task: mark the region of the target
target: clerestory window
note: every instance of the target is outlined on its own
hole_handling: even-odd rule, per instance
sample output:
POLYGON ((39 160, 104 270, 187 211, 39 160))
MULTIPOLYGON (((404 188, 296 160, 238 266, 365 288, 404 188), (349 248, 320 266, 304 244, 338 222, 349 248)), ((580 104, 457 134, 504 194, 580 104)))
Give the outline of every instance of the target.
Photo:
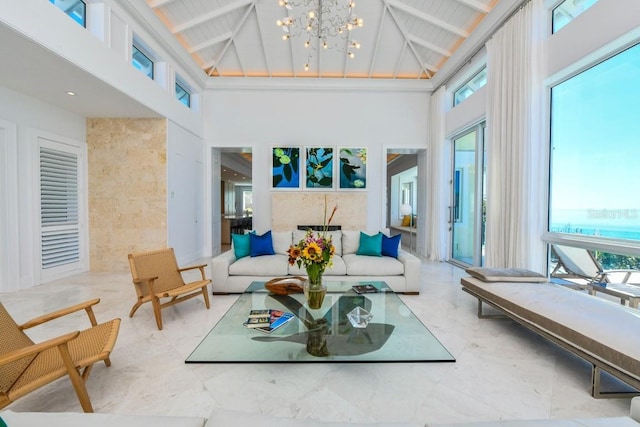
POLYGON ((86 28, 86 5, 84 1, 80 0, 48 0, 53 4, 60 9, 66 14, 79 24, 86 28))
POLYGON ((553 9, 552 18, 552 33, 555 33, 597 2, 599 0, 565 0, 553 9))
POLYGON ((137 69, 141 71, 146 75, 153 80, 154 78, 154 63, 150 56, 143 52, 144 51, 133 43, 132 50, 132 65, 137 69))
POLYGON ((487 71, 485 66, 473 76, 458 89, 454 93, 454 98, 453 105, 456 106, 461 102, 466 99, 482 87, 486 85, 487 81, 487 71))

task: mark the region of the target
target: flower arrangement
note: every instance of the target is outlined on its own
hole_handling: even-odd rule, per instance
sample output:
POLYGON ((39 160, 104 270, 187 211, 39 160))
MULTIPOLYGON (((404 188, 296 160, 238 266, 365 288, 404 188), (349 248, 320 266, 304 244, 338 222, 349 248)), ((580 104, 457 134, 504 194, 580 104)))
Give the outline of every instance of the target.
POLYGON ((328 227, 336 212, 337 206, 334 207, 332 212, 327 222, 327 204, 325 195, 324 219, 322 232, 316 233, 312 230, 307 231, 305 237, 296 244, 291 246, 288 251, 290 265, 296 264, 300 267, 304 266, 307 272, 308 278, 311 285, 320 285, 322 275, 327 267, 331 266, 333 261, 332 258, 335 252, 335 248, 332 242, 332 237, 327 235, 328 227))

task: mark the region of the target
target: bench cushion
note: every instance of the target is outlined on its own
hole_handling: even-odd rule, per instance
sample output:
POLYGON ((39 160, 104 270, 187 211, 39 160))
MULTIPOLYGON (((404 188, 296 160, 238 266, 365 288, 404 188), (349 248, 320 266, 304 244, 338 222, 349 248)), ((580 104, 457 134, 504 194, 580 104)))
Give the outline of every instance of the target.
POLYGON ((626 373, 635 378, 640 380, 640 311, 621 306, 618 304, 558 285, 549 283, 496 282, 490 283, 474 278, 462 278, 462 286, 484 299, 494 303, 506 311, 539 327, 545 331, 581 350, 597 359, 626 373))
POLYGON ((465 271, 472 276, 486 282, 501 282, 505 281, 516 282, 547 282, 546 276, 526 269, 516 268, 502 268, 473 267, 465 269, 465 271))

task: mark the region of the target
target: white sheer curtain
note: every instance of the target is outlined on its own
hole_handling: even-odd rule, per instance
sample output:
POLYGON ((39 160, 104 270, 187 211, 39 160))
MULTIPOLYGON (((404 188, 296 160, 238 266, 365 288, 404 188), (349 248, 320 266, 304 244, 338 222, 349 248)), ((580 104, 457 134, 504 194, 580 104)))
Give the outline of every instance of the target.
POLYGON ((542 234, 543 214, 546 210, 545 187, 546 183, 544 146, 546 139, 542 137, 541 104, 542 85, 541 80, 542 59, 541 54, 543 11, 542 0, 532 0, 522 7, 487 43, 487 137, 487 212, 485 265, 491 267, 521 267, 543 272, 545 264, 545 251, 541 238, 542 234))
POLYGON ((443 86, 431 95, 429 109, 429 121, 430 127, 429 134, 428 157, 427 198, 428 222, 427 226, 428 232, 426 250, 428 259, 434 261, 443 261, 447 259, 448 249, 447 208, 449 204, 448 181, 451 175, 450 164, 447 160, 449 156, 445 146, 445 126, 444 119, 446 103, 445 87, 443 86))

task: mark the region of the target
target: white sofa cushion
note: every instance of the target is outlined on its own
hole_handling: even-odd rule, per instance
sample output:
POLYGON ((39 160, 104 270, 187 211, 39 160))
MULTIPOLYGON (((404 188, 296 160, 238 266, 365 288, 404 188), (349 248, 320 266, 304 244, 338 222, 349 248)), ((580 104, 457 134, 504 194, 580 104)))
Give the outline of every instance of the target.
POLYGON ((272 241, 275 254, 288 255, 288 250, 292 243, 292 231, 280 232, 272 232, 272 241))
POLYGON ((288 274, 288 256, 279 254, 267 255, 255 257, 244 257, 233 262, 229 267, 229 274, 237 276, 239 275, 246 276, 274 276, 272 277, 284 276, 288 274))
POLYGON ((343 257, 346 267, 347 275, 385 276, 402 275, 404 274, 404 265, 399 261, 396 258, 384 256, 380 257, 351 254, 345 254, 343 257))
POLYGON ((99 413, 75 413, 71 412, 57 413, 22 412, 14 412, 10 410, 0 412, 0 417, 4 420, 8 427, 31 427, 36 426, 59 427, 86 427, 86 426, 97 427, 204 427, 206 419, 201 417, 167 416, 139 415, 119 415, 99 413))

